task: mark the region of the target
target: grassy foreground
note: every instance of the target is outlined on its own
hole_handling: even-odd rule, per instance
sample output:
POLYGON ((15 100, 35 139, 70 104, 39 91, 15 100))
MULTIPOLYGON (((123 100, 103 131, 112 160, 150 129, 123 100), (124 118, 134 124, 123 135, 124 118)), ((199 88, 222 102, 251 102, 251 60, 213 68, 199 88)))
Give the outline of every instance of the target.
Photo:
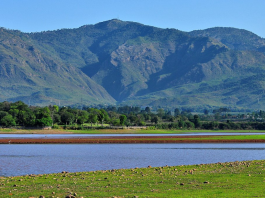
POLYGON ((166 167, 124 169, 103 171, 72 173, 46 174, 42 175, 36 175, 13 177, 0 177, 0 197, 37 197, 41 196, 50 197, 65 197, 71 194, 74 197, 240 197, 265 197, 265 191, 264 184, 265 180, 265 160, 260 161, 248 161, 228 163, 206 164, 197 165, 166 167))

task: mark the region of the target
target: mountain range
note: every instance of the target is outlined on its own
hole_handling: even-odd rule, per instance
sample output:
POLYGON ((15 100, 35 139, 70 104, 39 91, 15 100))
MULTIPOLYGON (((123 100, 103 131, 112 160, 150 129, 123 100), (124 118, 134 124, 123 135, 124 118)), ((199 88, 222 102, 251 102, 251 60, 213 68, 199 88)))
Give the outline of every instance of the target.
POLYGON ((116 104, 169 107, 203 107, 207 108, 224 106, 241 108, 264 109, 265 99, 265 39, 247 30, 233 28, 217 27, 201 30, 186 32, 174 29, 165 29, 114 19, 92 25, 87 25, 74 29, 63 29, 52 31, 46 31, 34 33, 24 33, 17 30, 10 30, 0 27, 0 100, 15 101, 20 100, 30 104, 43 106, 48 104, 67 105, 79 104, 84 105, 100 104, 105 105, 112 105, 116 104))

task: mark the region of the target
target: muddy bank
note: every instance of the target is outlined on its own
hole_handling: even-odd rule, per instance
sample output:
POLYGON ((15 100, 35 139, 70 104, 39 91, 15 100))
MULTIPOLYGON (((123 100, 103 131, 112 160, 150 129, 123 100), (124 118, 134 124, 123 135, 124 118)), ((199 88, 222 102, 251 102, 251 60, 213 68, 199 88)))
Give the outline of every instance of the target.
POLYGON ((114 136, 110 137, 106 136, 82 137, 61 138, 12 138, 0 139, 0 144, 80 144, 84 143, 91 144, 112 143, 116 144, 119 143, 123 144, 136 143, 265 143, 265 139, 222 139, 220 135, 220 139, 218 139, 218 136, 179 136, 181 137, 173 136, 114 136))

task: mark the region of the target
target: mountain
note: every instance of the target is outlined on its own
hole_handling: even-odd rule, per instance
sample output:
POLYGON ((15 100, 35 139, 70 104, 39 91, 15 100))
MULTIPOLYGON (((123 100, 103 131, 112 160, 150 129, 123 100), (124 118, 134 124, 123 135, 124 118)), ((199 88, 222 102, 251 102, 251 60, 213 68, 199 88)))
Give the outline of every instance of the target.
POLYGON ((0 98, 3 100, 15 101, 20 100, 37 105, 57 104, 68 105, 80 102, 81 98, 84 102, 101 103, 113 103, 115 100, 107 93, 105 89, 96 83, 78 69, 70 64, 66 64, 59 59, 51 56, 36 45, 34 43, 27 34, 24 34, 18 31, 9 31, 2 28, 0 31, 0 83, 0 98))
POLYGON ((21 100, 35 104, 42 105, 60 101, 63 104, 118 104, 143 105, 169 107, 211 107, 226 106, 240 108, 261 108, 265 101, 263 96, 265 81, 263 74, 265 70, 265 39, 245 30, 233 28, 223 28, 219 27, 187 32, 174 29, 163 29, 132 22, 128 22, 115 19, 92 25, 85 25, 79 28, 33 33, 23 33, 19 31, 0 29, 0 100, 21 100))
POLYGON ((214 27, 216 28, 211 28, 203 30, 197 30, 190 32, 189 33, 190 36, 197 37, 210 37, 215 39, 229 47, 230 49, 235 50, 257 51, 263 51, 264 53, 265 40, 257 35, 249 31, 242 29, 231 28, 221 27, 214 27))

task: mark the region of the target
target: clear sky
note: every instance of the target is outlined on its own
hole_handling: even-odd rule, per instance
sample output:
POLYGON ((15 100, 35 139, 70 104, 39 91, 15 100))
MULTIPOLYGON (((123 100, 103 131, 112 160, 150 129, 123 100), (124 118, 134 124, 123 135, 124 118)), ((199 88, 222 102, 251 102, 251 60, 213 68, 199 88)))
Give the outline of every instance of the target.
POLYGON ((185 31, 189 31, 214 27, 233 27, 248 30, 264 38, 265 38, 265 0, 0 0, 0 27, 19 30, 26 32, 35 32, 49 30, 54 30, 64 28, 76 28, 88 24, 93 24, 115 18, 126 21, 132 21, 163 28, 173 28, 185 31))

